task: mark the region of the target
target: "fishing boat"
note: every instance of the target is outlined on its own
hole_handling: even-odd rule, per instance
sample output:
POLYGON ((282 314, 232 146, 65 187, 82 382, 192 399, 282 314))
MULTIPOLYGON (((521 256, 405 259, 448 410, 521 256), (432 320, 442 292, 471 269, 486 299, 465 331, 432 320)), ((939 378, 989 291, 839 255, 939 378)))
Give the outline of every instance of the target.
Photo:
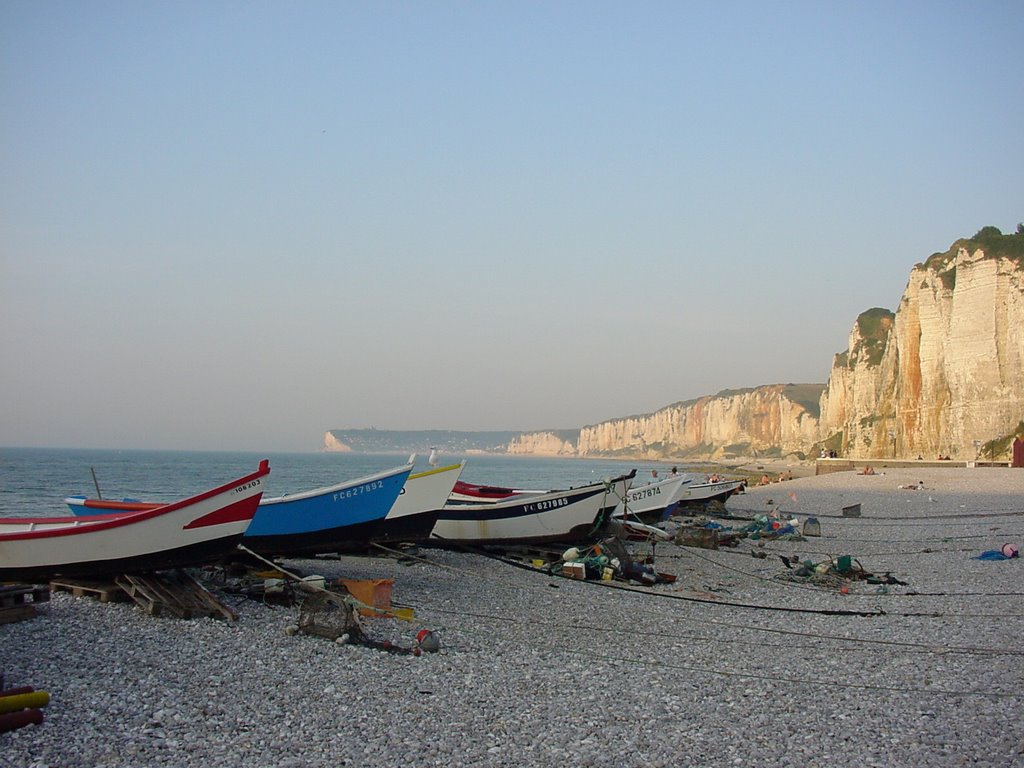
MULTIPOLYGON (((262 556, 300 556, 347 551, 371 541, 397 500, 414 466, 414 455, 406 465, 341 483, 308 491, 262 499, 241 544, 262 556)), ((76 515, 93 515, 97 513, 152 508, 153 503, 69 497, 64 500, 76 515)))
POLYGON ((448 500, 449 505, 493 503, 506 500, 514 496, 531 495, 541 495, 550 491, 518 489, 498 486, 467 483, 460 480, 455 483, 448 500))
POLYGON ((417 542, 429 538, 443 507, 447 501, 466 464, 464 460, 457 464, 435 468, 410 475, 397 499, 385 518, 380 532, 373 541, 389 542, 417 542))
POLYGON ((682 485, 672 499, 671 505, 685 506, 692 504, 703 504, 713 501, 724 503, 728 498, 739 491, 744 485, 743 481, 723 480, 715 480, 713 481, 691 482, 682 485))
POLYGON ((684 485, 692 482, 692 478, 681 474, 676 474, 642 485, 631 487, 614 511, 613 516, 617 518, 628 518, 645 522, 657 522, 665 517, 684 485))
POLYGON ((57 576, 94 578, 129 573, 185 567, 213 562, 234 549, 249 527, 258 508, 270 469, 268 460, 262 460, 257 471, 239 479, 177 502, 153 505, 145 509, 102 513, 87 517, 0 518, 0 580, 43 581, 57 576))
POLYGON ((458 544, 483 546, 552 543, 575 543, 591 540, 599 535, 605 521, 627 491, 636 471, 627 475, 574 489, 522 494, 513 494, 501 500, 476 504, 448 503, 442 508, 429 543, 439 545, 458 544))
POLYGON ((368 544, 378 543, 383 544, 416 543, 428 540, 440 513, 467 462, 441 467, 435 467, 422 472, 410 474, 392 507, 381 521, 361 539, 351 542, 351 546, 340 548, 339 551, 353 551, 364 550, 368 544))

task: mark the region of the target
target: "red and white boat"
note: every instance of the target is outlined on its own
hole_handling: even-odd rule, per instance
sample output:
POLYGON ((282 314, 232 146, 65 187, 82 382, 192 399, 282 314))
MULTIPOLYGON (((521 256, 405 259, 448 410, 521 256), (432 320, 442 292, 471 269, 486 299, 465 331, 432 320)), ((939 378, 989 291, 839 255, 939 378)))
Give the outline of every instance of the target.
POLYGON ((270 469, 268 460, 262 460, 257 471, 237 480, 180 501, 145 509, 79 517, 0 518, 0 581, 44 581, 56 576, 77 577, 96 577, 191 566, 214 561, 234 548, 246 531, 258 507, 270 469))
POLYGON ((487 485, 481 485, 464 482, 460 480, 455 483, 447 502, 449 505, 468 504, 481 504, 501 502, 515 496, 544 494, 551 492, 544 490, 529 490, 487 485))

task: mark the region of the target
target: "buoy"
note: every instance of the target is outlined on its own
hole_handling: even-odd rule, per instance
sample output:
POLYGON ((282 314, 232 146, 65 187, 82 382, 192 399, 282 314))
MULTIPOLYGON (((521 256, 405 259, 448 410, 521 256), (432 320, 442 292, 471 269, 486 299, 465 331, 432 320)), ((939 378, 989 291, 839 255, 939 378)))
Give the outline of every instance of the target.
POLYGON ((839 588, 840 593, 845 595, 849 594, 849 587, 845 585, 844 585, 839 588))
POLYGON ((1010 558, 1019 557, 1019 550, 1016 544, 1005 543, 1001 548, 1001 552, 1005 558, 1010 558))
POLYGON ((299 629, 298 625, 289 625, 285 627, 285 633, 289 636, 293 636, 298 633, 299 629))
POLYGON ((418 646, 423 650, 429 652, 437 652, 439 649, 439 640, 433 632, 427 629, 422 629, 416 636, 418 646))
POLYGON ((0 697, 30 693, 36 690, 30 686, 22 686, 20 687, 15 687, 4 690, 0 690, 0 697))
POLYGON ((565 562, 574 561, 578 559, 580 554, 578 548, 574 547, 571 547, 564 552, 561 559, 565 562))
POLYGON ((16 712, 25 709, 32 709, 46 706, 49 702, 49 693, 42 691, 0 697, 0 714, 16 712))
POLYGON ((39 709, 26 709, 20 711, 4 714, 0 714, 0 733, 11 731, 26 726, 30 724, 39 725, 43 722, 43 712, 39 709))

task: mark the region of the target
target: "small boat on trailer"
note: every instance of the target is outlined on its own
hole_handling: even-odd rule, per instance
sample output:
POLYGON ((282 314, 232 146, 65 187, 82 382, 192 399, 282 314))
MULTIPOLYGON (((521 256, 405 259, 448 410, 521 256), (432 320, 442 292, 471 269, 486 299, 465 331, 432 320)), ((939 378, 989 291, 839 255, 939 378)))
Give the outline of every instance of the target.
POLYGON ((198 565, 214 562, 234 550, 251 523, 260 502, 270 469, 268 460, 262 460, 256 472, 183 500, 136 510, 121 510, 81 517, 0 518, 0 581, 45 581, 55 577, 93 578, 198 565))
POLYGON ((512 494, 501 500, 475 504, 449 503, 443 506, 429 542, 441 546, 449 545, 497 546, 518 544, 573 543, 588 541, 598 537, 605 521, 628 490, 636 471, 621 477, 568 490, 512 494))

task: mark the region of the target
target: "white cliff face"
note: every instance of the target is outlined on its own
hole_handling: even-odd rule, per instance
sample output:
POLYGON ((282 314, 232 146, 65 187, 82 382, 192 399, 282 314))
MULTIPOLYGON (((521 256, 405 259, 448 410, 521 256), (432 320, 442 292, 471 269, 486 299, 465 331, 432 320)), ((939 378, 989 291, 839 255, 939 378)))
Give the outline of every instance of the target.
POLYGON ((351 447, 341 442, 329 430, 324 434, 322 450, 329 452, 351 452, 351 447))
POLYGON ((559 437, 551 432, 540 432, 524 433, 511 441, 507 448, 508 454, 523 455, 571 457, 579 454, 574 443, 559 437))
MULTIPOLYGON (((821 442, 850 458, 935 458, 940 455, 962 460, 976 459, 975 440, 982 444, 1011 435, 1024 417, 1024 268, 1017 239, 1024 235, 1003 236, 996 233, 959 242, 946 253, 936 254, 913 269, 896 313, 876 308, 861 314, 850 333, 848 350, 835 356, 828 385, 770 385, 742 391, 729 391, 665 407, 653 413, 614 419, 573 431, 523 433, 506 446, 509 453, 545 456, 627 456, 635 458, 719 459, 729 456, 813 454, 821 442), (977 242, 995 243, 988 256, 977 242)), ((329 431, 324 436, 324 451, 351 451, 329 431)))
POLYGON ((881 360, 875 365, 854 362, 852 352, 864 339, 855 325, 847 359, 838 355, 821 403, 823 437, 843 431, 844 453, 854 458, 923 457, 933 459, 942 454, 967 461, 976 457, 975 440, 985 443, 1011 433, 1024 415, 1024 277, 1019 262, 1009 258, 985 256, 984 250, 959 247, 946 258, 934 258, 912 270, 881 360))
MULTIPOLYGON (((735 393, 724 393, 670 406, 653 413, 607 421, 581 429, 575 444, 548 432, 526 433, 508 447, 510 452, 543 455, 605 456, 618 454, 654 459, 679 456, 720 457, 729 451, 746 455, 782 448, 783 453, 808 452, 818 436, 817 417, 787 395, 788 385, 773 385, 735 393)), ((813 399, 817 398, 822 385, 800 385, 813 389, 813 399)))

